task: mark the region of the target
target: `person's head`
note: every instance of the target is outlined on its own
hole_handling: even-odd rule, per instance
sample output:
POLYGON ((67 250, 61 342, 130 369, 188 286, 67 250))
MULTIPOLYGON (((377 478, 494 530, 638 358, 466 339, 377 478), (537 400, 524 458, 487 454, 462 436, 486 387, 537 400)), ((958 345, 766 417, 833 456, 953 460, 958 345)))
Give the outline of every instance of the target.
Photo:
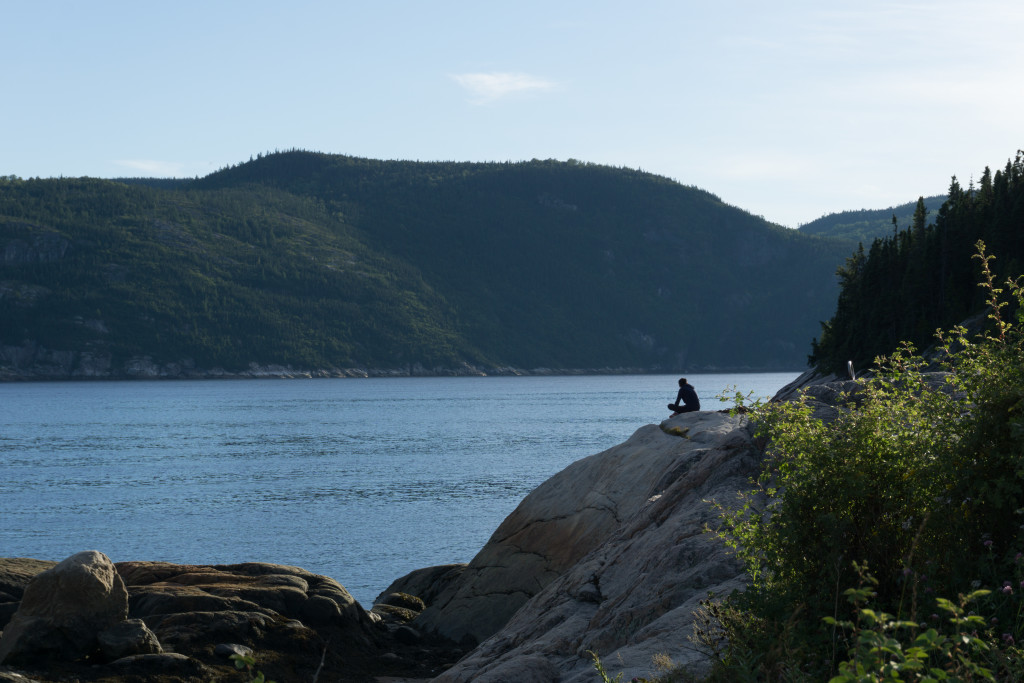
POLYGON ((679 387, 682 387, 687 384, 687 379, 685 378, 680 378, 678 382, 679 387))

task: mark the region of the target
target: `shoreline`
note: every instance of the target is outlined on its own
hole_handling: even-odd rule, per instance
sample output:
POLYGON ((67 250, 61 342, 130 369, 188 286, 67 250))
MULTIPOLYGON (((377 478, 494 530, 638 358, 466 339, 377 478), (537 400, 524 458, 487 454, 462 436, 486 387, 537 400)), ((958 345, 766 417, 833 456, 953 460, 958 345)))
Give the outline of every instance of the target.
POLYGON ((630 375, 654 375, 774 373, 804 373, 806 368, 732 366, 726 367, 697 367, 681 369, 630 367, 576 368, 551 368, 479 367, 466 364, 457 368, 437 367, 428 369, 420 365, 397 368, 294 369, 290 366, 272 365, 261 366, 254 363, 244 370, 230 371, 220 368, 204 370, 177 363, 158 366, 150 361, 142 364, 130 362, 121 371, 59 368, 37 366, 31 369, 0 367, 0 383, 117 381, 180 380, 318 379, 345 379, 439 377, 559 377, 630 375))

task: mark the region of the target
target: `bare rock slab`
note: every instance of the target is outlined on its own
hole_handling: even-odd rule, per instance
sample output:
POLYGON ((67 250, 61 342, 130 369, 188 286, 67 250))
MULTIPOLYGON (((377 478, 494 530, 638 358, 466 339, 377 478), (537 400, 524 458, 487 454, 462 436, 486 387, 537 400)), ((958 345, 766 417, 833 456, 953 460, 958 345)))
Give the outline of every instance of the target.
POLYGON ((588 651, 598 652, 612 676, 622 670, 624 679, 653 676, 653 655, 662 653, 698 672, 708 663, 687 642, 699 604, 711 592, 722 595, 745 586, 743 570, 717 539, 703 530, 718 520, 712 499, 730 507, 759 466, 761 453, 744 418, 720 413, 687 413, 640 429, 625 443, 571 465, 533 491, 499 529, 453 587, 412 624, 422 629, 425 622, 456 636, 460 633, 484 635, 485 641, 435 681, 439 683, 519 680, 592 681, 595 675, 588 651))

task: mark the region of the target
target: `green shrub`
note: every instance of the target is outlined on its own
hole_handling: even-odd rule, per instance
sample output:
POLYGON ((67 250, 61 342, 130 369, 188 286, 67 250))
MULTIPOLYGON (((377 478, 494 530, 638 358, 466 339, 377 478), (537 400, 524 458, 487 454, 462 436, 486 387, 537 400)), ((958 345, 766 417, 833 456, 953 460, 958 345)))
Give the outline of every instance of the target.
POLYGON ((861 579, 859 587, 846 590, 844 594, 854 609, 853 620, 840 620, 830 617, 824 617, 825 623, 843 631, 851 644, 848 659, 839 663, 838 672, 828 683, 857 683, 890 680, 931 682, 944 681, 995 680, 993 669, 982 665, 992 660, 1002 671, 1003 677, 1009 676, 1018 681, 1024 671, 1021 666, 1021 651, 1014 646, 1014 639, 1008 633, 1002 636, 1002 653, 998 642, 994 643, 992 623, 967 608, 991 595, 991 591, 980 589, 959 597, 957 604, 945 598, 935 598, 937 612, 930 617, 931 624, 897 620, 890 614, 869 607, 876 596, 874 590, 878 582, 864 567, 853 564, 861 579))
MULTIPOLYGON (((737 552, 751 578, 747 592, 731 597, 721 610, 729 646, 719 657, 719 667, 736 667, 744 661, 762 677, 821 680, 825 673, 834 674, 847 648, 841 623, 841 590, 862 580, 853 562, 869 567, 878 581, 871 594, 877 620, 863 632, 878 633, 880 624, 921 622, 919 616, 944 610, 938 596, 966 594, 977 601, 981 585, 1020 591, 1019 561, 1024 551, 1024 384, 1024 291, 1019 280, 1007 282, 1010 302, 1002 300, 1003 290, 995 286, 982 242, 977 245, 992 323, 988 332, 972 338, 963 327, 938 335, 943 374, 926 372, 934 368, 906 344, 889 357, 877 359, 875 377, 861 381, 857 395, 830 424, 814 417, 808 401, 773 403, 759 409, 754 418, 770 443, 761 475, 735 512, 724 512, 720 535, 737 552), (833 620, 831 629, 820 628, 819 614, 833 620), (1012 304, 1017 322, 1007 321, 1005 311, 1012 304), (744 618, 727 619, 731 609, 744 618)), ((990 617, 1006 627, 981 641, 1020 640, 1024 633, 1019 602, 991 602, 990 617)), ((958 655, 969 659, 989 657, 978 649, 958 655)))

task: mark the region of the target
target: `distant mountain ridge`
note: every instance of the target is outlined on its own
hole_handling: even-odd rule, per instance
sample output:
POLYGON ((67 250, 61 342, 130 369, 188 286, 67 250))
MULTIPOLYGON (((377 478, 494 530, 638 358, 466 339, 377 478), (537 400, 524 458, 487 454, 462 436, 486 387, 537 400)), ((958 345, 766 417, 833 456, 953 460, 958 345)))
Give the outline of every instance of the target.
POLYGON ((429 372, 464 368, 702 370, 800 368, 818 324, 835 307, 835 268, 855 246, 844 240, 806 235, 768 223, 705 192, 649 173, 576 162, 469 163, 384 161, 298 151, 266 155, 192 181, 61 179, 0 181, 0 317, 0 365, 10 374, 79 374, 87 361, 90 376, 132 376, 131 367, 184 368, 183 373, 232 372, 271 364, 331 373, 353 368, 391 368, 429 372))
MULTIPOLYGON (((803 233, 815 235, 836 237, 862 243, 868 245, 876 239, 891 236, 894 231, 910 229, 917 205, 916 201, 885 209, 871 210, 865 209, 844 211, 825 215, 798 228, 803 233), (892 225, 895 217, 896 225, 892 225)), ((934 217, 947 198, 946 194, 922 198, 930 217, 934 217)))

